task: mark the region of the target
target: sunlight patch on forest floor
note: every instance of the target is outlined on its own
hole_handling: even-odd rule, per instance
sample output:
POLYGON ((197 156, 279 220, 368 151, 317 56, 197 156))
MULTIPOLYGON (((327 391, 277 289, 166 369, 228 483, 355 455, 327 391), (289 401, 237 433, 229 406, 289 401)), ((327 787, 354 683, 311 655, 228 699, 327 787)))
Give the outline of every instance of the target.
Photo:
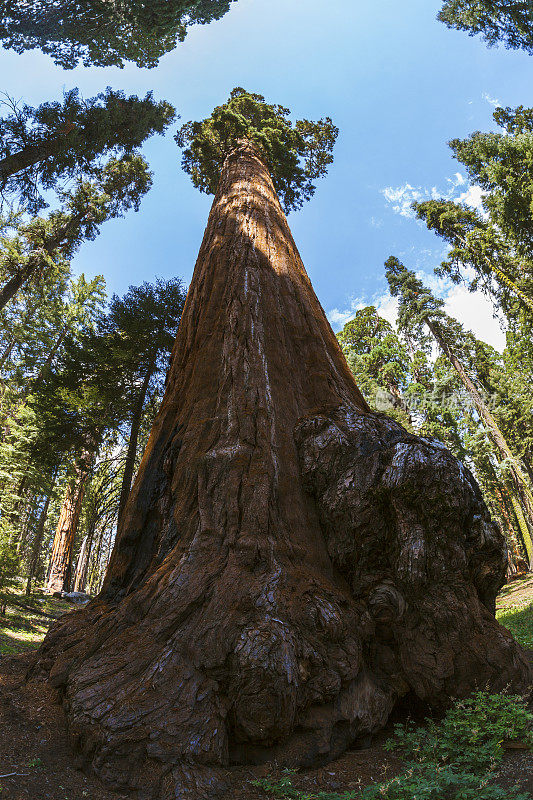
POLYGON ((6 614, 0 616, 0 655, 10 655, 36 649, 42 641, 54 619, 67 611, 73 609, 72 605, 58 598, 53 598, 41 592, 35 592, 29 597, 21 592, 12 591, 8 593, 0 593, 0 602, 7 601, 6 614), (15 602, 23 604, 25 608, 15 605, 15 602), (10 597, 14 602, 10 603, 10 597))
MULTIPOLYGON (((9 604, 9 595, 0 593, 0 599, 6 598, 8 603, 5 617, 0 615, 0 655, 9 655, 35 649, 40 645, 53 620, 39 611, 54 617, 73 609, 73 605, 59 598, 54 598, 41 592, 34 592, 29 598, 21 591, 10 593, 13 598, 29 608, 22 608, 9 604)), ((497 617, 501 624, 508 628, 516 639, 526 648, 533 649, 533 575, 511 582, 504 587, 497 599, 497 617)))

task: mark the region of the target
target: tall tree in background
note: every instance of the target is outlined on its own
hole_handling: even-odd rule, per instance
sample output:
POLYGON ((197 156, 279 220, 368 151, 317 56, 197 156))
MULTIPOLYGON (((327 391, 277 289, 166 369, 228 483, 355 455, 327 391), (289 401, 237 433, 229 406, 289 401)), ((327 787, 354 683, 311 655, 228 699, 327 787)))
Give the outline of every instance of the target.
POLYGON ((391 294, 399 299, 398 325, 400 330, 418 331, 426 325, 443 355, 447 357, 469 395, 501 459, 505 463, 510 474, 516 491, 526 512, 529 529, 526 533, 526 545, 530 564, 533 564, 533 549, 530 532, 533 528, 533 496, 531 488, 515 455, 510 448, 484 398, 482 390, 474 381, 465 366, 461 357, 461 340, 464 340, 464 333, 459 323, 447 316, 443 310, 443 301, 434 297, 430 290, 409 270, 394 257, 390 257, 386 263, 386 274, 391 294))
POLYGON ((140 286, 130 288, 123 298, 114 296, 111 301, 109 312, 105 321, 105 327, 114 339, 113 354, 117 369, 130 376, 131 415, 127 449, 119 505, 119 522, 130 491, 136 458, 139 432, 147 394, 151 386, 168 366, 168 358, 174 342, 185 299, 185 292, 182 282, 178 279, 163 281, 159 279, 155 284, 144 283, 140 286))
POLYGON ((105 92, 87 100, 81 99, 78 88, 64 94, 63 102, 47 102, 36 108, 9 103, 10 113, 0 121, 0 194, 5 197, 17 197, 22 205, 33 215, 46 205, 40 191, 55 187, 57 183, 73 177, 89 176, 104 156, 116 158, 126 153, 131 153, 155 132, 161 134, 175 117, 174 108, 167 102, 155 102, 151 92, 142 99, 135 96, 126 97, 123 92, 113 90, 108 87, 105 92))
POLYGON ((10 47, 20 53, 28 49, 38 48, 52 57, 56 63, 65 69, 75 68, 81 61, 84 65, 124 67, 124 61, 131 61, 139 67, 155 67, 162 56, 176 47, 177 43, 184 40, 189 26, 193 24, 205 24, 221 18, 229 10, 232 0, 152 0, 148 3, 143 0, 119 0, 113 3, 102 0, 53 0, 43 3, 38 0, 0 0, 0 37, 5 47, 10 47))
POLYGON ((409 408, 403 396, 403 391, 407 383, 409 368, 409 357, 406 345, 402 343, 391 325, 385 319, 381 318, 374 307, 370 306, 358 311, 353 319, 345 325, 338 338, 348 363, 360 389, 371 406, 375 408, 379 390, 385 390, 390 398, 390 406, 398 412, 398 421, 409 425, 411 421, 409 408))
POLYGON ((98 599, 51 629, 41 651, 39 669, 50 670, 52 683, 68 697, 67 714, 83 749, 88 742, 96 771, 121 786, 146 787, 160 797, 206 798, 224 792, 222 767, 259 758, 294 764, 335 757, 356 738, 383 726, 398 698, 410 691, 435 706, 478 685, 526 687, 530 673, 522 651, 493 618, 494 598, 504 578, 506 565, 504 540, 490 519, 472 475, 443 447, 409 434, 394 421, 372 412, 357 388, 304 269, 275 189, 286 208, 296 208, 313 192, 313 179, 326 172, 336 131, 331 121, 290 123, 288 111, 240 89, 208 119, 184 126, 177 139, 186 146, 184 164, 198 188, 216 192, 177 336, 164 399, 123 514, 104 587, 98 599))
POLYGON ((489 46, 501 43, 511 49, 522 49, 533 55, 533 10, 530 0, 444 0, 443 6, 437 17, 449 27, 467 31, 472 36, 480 33, 489 46))
POLYGON ((530 319, 533 311, 533 109, 518 108, 496 109, 494 118, 507 132, 474 133, 465 140, 454 139, 449 144, 457 160, 465 166, 471 181, 483 189, 483 215, 476 210, 449 200, 433 200, 414 204, 418 217, 424 220, 428 226, 452 246, 440 268, 441 273, 448 274, 455 280, 465 279, 470 270, 474 276, 470 283, 472 290, 479 287, 492 294, 508 316, 517 316, 521 309, 530 319))
POLYGON ((46 588, 51 591, 69 591, 71 587, 73 550, 86 485, 96 452, 86 451, 75 465, 74 473, 68 483, 66 493, 62 505, 53 543, 46 584, 46 588))
POLYGON ((15 236, 2 240, 3 248, 0 252, 0 272, 5 280, 0 290, 0 311, 29 280, 40 280, 51 269, 56 269, 56 262, 63 263, 65 259, 70 259, 83 241, 94 239, 99 231, 99 226, 105 221, 122 215, 131 208, 138 209, 142 196, 151 188, 151 176, 147 164, 141 156, 133 155, 107 161, 91 181, 81 180, 71 192, 62 193, 63 204, 60 210, 51 212, 47 218, 36 217, 18 226, 15 236))

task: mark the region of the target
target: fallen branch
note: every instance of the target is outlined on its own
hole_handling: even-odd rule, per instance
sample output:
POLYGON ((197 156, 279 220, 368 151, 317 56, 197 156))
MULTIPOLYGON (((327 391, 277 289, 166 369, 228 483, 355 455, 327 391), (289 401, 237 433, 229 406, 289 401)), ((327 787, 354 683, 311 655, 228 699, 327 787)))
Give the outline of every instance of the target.
POLYGON ((27 776, 30 774, 28 773, 21 773, 11 772, 13 773, 3 774, 5 775, 0 775, 0 779, 9 777, 14 776, 27 776))

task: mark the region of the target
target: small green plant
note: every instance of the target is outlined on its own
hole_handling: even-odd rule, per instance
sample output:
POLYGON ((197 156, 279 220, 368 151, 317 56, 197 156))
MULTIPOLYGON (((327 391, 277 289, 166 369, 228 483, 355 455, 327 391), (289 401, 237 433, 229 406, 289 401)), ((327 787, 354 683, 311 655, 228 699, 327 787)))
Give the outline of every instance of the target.
POLYGON ((28 761, 27 766, 31 768, 38 768, 42 767, 42 759, 40 758, 35 758, 28 761))
POLYGON ((532 723, 533 717, 526 709, 520 697, 480 692, 465 700, 457 701, 440 723, 428 719, 424 728, 416 727, 411 723, 395 725, 395 738, 388 741, 384 747, 389 750, 401 749, 403 757, 407 760, 420 763, 449 764, 477 773, 489 768, 503 757, 502 741, 520 739, 533 747, 532 723))
POLYGON ((406 763, 405 771, 388 781, 370 786, 360 791, 341 794, 325 792, 310 794, 299 791, 291 784, 294 771, 286 770, 278 781, 268 778, 255 781, 254 785, 262 789, 271 796, 288 800, 508 800, 532 800, 531 795, 520 792, 518 788, 506 789, 494 784, 495 767, 503 757, 503 742, 518 740, 533 747, 533 715, 529 713, 520 697, 480 692, 465 700, 457 701, 441 721, 427 720, 424 728, 410 723, 396 725, 394 738, 384 745, 387 750, 399 750, 406 763))

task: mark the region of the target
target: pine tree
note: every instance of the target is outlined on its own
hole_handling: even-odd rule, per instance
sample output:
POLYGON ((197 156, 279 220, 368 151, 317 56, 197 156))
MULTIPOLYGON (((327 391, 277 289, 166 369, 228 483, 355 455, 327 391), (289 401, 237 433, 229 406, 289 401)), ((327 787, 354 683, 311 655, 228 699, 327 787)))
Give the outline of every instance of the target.
POLYGON ((108 87, 105 92, 86 100, 81 99, 78 88, 65 92, 63 102, 47 102, 36 108, 25 105, 20 107, 11 101, 10 113, 0 121, 0 194, 9 198, 17 197, 28 213, 35 214, 46 205, 40 189, 48 190, 74 177, 90 177, 95 168, 102 165, 102 156, 117 158, 125 154, 130 154, 154 133, 162 134, 175 117, 175 111, 169 103, 154 101, 151 92, 141 99, 133 95, 126 98, 123 92, 113 90, 108 87))
POLYGON ((506 133, 475 133, 464 140, 454 139, 449 144, 455 156, 465 167, 472 182, 483 189, 483 214, 465 205, 448 200, 433 200, 414 204, 418 217, 424 220, 428 226, 452 246, 439 271, 450 275, 455 280, 469 280, 471 288, 481 287, 486 292, 493 295, 508 316, 516 316, 520 311, 530 318, 533 311, 533 219, 531 210, 533 201, 533 110, 520 108, 498 108, 494 114, 495 121, 506 129, 506 133), (474 273, 474 278, 467 277, 469 271, 474 273))
POLYGON ((130 288, 123 298, 113 296, 105 326, 115 343, 112 344, 116 368, 128 374, 131 387, 131 421, 119 505, 119 521, 130 491, 136 457, 139 432, 147 394, 157 377, 168 368, 168 357, 174 342, 185 299, 185 293, 182 282, 178 279, 163 281, 159 279, 155 284, 144 283, 140 286, 130 288))
POLYGON ((409 408, 403 396, 403 392, 407 386, 409 373, 409 355, 406 345, 399 339, 390 323, 380 317, 375 307, 370 306, 357 311, 353 320, 346 323, 338 338, 351 370, 359 387, 372 407, 382 411, 386 404, 401 423, 410 425, 412 421, 409 408))
POLYGON ((443 6, 438 15, 439 20, 445 23, 448 27, 466 31, 472 36, 480 33, 490 47, 502 42, 506 47, 514 49, 524 49, 528 54, 533 54, 533 11, 530 0, 444 0, 443 6))
MULTIPOLYGON (((474 381, 462 361, 458 344, 464 336, 461 326, 445 314, 442 300, 435 298, 431 292, 413 272, 409 270, 394 257, 390 257, 386 263, 386 274, 391 294, 400 300, 398 319, 399 330, 410 330, 420 334, 426 325, 437 345, 453 367, 465 389, 468 393, 499 455, 501 461, 505 463, 527 515, 529 530, 533 530, 533 494, 519 462, 509 446, 484 398, 483 393, 474 381)), ((530 535, 525 540, 530 560, 533 554, 530 535)))
POLYGON ((142 197, 151 187, 151 177, 146 162, 139 156, 134 155, 108 161, 91 181, 80 180, 72 191, 62 193, 63 204, 60 210, 51 212, 47 218, 37 217, 19 226, 15 236, 2 242, 3 248, 0 254, 0 271, 5 276, 3 285, 0 289, 0 311, 29 280, 40 280, 65 260, 69 260, 83 241, 94 239, 99 231, 99 226, 105 221, 122 215, 131 208, 138 209, 142 197))
POLYGON ((480 683, 519 690, 530 682, 526 658, 493 618, 495 596, 505 576, 505 544, 489 517, 473 478, 443 446, 415 437, 390 418, 371 412, 355 383, 302 264, 274 186, 288 209, 299 205, 331 159, 332 123, 289 125, 288 112, 240 90, 210 119, 188 125, 179 139, 186 145, 185 164, 198 187, 212 191, 217 170, 218 184, 178 331, 165 393, 122 518, 101 594, 81 612, 65 617, 47 634, 38 668, 51 669, 51 681, 69 700, 65 710, 83 748, 89 741, 95 769, 117 785, 148 789, 161 797, 205 798, 222 792, 223 769, 231 763, 271 758, 294 764, 337 757, 354 739, 383 725, 399 696, 411 691, 430 704, 441 705, 450 693, 464 694, 480 683))
POLYGON ((221 18, 229 10, 232 0, 151 0, 150 4, 142 0, 119 0, 111 3, 104 0, 50 0, 45 3, 34 0, 14 3, 10 0, 0 0, 0 34, 4 47, 10 47, 20 53, 32 48, 38 48, 52 57, 56 63, 65 69, 75 68, 81 61, 84 65, 124 67, 124 61, 131 61, 139 67, 155 67, 162 56, 184 40, 189 26, 193 24, 205 24, 221 18))

